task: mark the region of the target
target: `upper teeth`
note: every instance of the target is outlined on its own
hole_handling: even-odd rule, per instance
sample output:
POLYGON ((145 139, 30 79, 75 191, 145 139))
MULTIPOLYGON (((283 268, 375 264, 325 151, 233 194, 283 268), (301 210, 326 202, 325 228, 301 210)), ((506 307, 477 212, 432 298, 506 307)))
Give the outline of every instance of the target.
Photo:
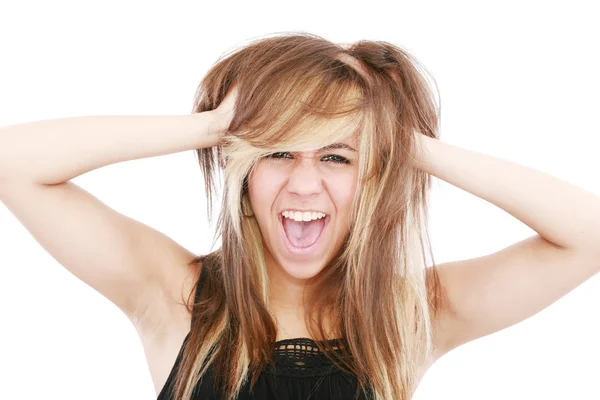
POLYGON ((282 214, 284 217, 292 219, 296 221, 309 221, 313 220, 320 219, 326 216, 326 214, 319 212, 310 212, 290 211, 284 211, 282 214))

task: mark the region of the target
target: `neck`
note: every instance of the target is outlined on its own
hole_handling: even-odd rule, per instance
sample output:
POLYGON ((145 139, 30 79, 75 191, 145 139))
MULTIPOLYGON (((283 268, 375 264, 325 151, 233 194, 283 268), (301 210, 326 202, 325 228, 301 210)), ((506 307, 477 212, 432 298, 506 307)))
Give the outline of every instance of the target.
MULTIPOLYGON (((278 326, 277 340, 303 337, 312 338, 305 323, 305 307, 303 301, 304 296, 308 297, 312 288, 306 280, 294 278, 288 274, 268 256, 266 260, 269 277, 270 296, 269 301, 271 310, 278 326)), ((329 321, 325 321, 324 328, 327 336, 331 338, 340 338, 339 333, 332 333, 332 328, 329 324, 329 321)))
POLYGON ((270 297, 270 306, 276 309, 284 310, 287 312, 294 312, 300 314, 304 312, 304 296, 308 294, 309 286, 305 280, 295 278, 286 273, 283 269, 271 262, 267 262, 267 268, 269 277, 270 297))

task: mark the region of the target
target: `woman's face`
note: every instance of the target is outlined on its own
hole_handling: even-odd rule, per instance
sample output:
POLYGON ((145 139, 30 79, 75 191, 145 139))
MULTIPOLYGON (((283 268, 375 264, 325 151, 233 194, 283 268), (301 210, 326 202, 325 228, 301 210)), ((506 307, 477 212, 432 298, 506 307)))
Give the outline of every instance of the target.
POLYGON ((295 279, 308 279, 318 274, 340 249, 349 230, 350 223, 349 219, 350 209, 356 188, 358 173, 358 163, 357 140, 353 137, 319 151, 295 153, 275 153, 261 160, 249 178, 249 198, 252 205, 252 209, 262 234, 266 260, 269 268, 277 268, 295 279))

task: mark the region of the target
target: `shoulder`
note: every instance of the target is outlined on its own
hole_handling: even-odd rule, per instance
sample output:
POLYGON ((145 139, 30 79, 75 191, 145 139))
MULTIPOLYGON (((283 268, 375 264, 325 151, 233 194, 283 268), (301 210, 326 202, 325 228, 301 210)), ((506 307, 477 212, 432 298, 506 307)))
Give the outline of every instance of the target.
POLYGON ((438 265, 434 265, 426 268, 426 286, 430 317, 432 328, 432 336, 433 354, 426 368, 428 368, 443 355, 446 353, 447 345, 446 329, 450 317, 449 316, 448 304, 446 298, 447 297, 440 276, 440 271, 438 265))
POLYGON ((162 281, 158 287, 152 300, 145 311, 134 323, 136 329, 140 335, 158 334, 170 336, 169 331, 176 331, 176 336, 180 336, 179 333, 189 331, 191 324, 192 306, 194 302, 195 289, 201 274, 204 256, 198 256, 190 252, 186 251, 181 253, 168 263, 162 263, 162 281))

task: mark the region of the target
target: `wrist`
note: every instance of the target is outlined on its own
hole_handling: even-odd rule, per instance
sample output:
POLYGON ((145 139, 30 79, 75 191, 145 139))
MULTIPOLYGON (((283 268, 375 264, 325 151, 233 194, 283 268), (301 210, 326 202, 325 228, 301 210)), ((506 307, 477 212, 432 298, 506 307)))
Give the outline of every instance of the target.
POLYGON ((414 165, 418 168, 423 168, 427 162, 427 154, 429 146, 429 140, 434 140, 418 132, 415 132, 414 136, 415 138, 414 151, 411 155, 411 159, 414 165))
POLYGON ((194 122, 198 128, 197 134, 198 142, 196 148, 206 148, 215 146, 219 144, 221 136, 225 129, 224 130, 222 119, 213 111, 207 111, 191 114, 191 116, 195 122, 194 122))

